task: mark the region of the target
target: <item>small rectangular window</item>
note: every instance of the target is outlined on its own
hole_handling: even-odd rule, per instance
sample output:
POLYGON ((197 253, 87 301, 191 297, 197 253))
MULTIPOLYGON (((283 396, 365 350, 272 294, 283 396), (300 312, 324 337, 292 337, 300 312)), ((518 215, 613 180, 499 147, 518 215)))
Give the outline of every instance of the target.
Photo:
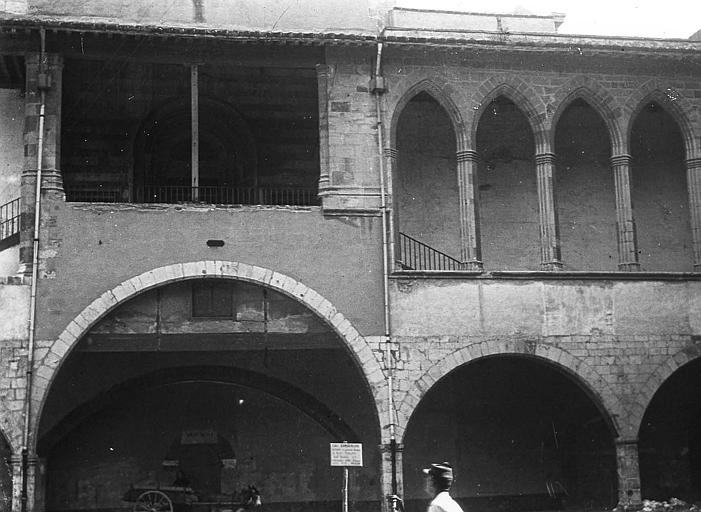
POLYGON ((194 281, 192 287, 192 317, 217 318, 235 318, 236 315, 234 305, 234 288, 231 283, 227 282, 207 281, 194 281))

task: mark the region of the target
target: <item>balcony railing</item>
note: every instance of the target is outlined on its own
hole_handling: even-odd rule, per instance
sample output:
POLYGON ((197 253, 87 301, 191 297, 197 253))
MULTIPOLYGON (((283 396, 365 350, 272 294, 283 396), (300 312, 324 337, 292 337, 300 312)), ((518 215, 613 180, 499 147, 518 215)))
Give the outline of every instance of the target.
POLYGON ((297 187, 225 187, 203 186, 199 187, 150 185, 136 191, 135 197, 131 198, 125 189, 117 185, 65 184, 66 197, 68 201, 81 202, 123 202, 176 204, 181 203, 197 203, 227 205, 268 205, 291 206, 311 206, 319 204, 316 189, 297 187))
POLYGON ((398 255, 399 263, 404 269, 411 270, 436 270, 440 271, 451 270, 461 270, 463 266, 460 261, 417 240, 403 233, 399 233, 399 253, 398 255))
POLYGON ((10 247, 19 243, 20 223, 20 199, 18 198, 0 206, 0 250, 10 247))

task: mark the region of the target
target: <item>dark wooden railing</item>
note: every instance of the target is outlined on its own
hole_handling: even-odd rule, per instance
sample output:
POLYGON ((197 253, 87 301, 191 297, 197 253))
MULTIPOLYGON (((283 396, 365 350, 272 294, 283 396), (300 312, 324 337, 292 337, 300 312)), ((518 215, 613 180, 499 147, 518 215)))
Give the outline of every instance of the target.
POLYGON ((399 244, 398 259, 400 264, 404 269, 411 270, 461 270, 463 266, 460 261, 417 240, 403 233, 399 233, 399 244))
POLYGON ((65 188, 67 201, 82 202, 123 202, 175 204, 180 203, 197 203, 227 205, 268 205, 291 206, 310 206, 319 204, 316 189, 296 187, 225 187, 203 186, 198 187, 182 186, 148 185, 136 191, 135 197, 131 198, 125 189, 117 185, 71 184, 66 183, 65 188))
POLYGON ((0 206, 0 250, 10 247, 19 243, 20 223, 20 199, 17 198, 0 206))

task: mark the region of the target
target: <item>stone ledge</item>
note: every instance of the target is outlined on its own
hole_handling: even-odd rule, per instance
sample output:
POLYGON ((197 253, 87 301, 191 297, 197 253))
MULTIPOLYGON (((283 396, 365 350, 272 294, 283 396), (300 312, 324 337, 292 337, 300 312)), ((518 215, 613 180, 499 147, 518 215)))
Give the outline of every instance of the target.
POLYGON ((603 271, 483 271, 467 271, 459 270, 455 271, 407 270, 398 270, 389 275, 390 279, 447 279, 522 280, 623 280, 650 281, 696 281, 701 280, 701 272, 681 272, 603 271))
POLYGON ((23 276, 0 276, 0 285, 31 285, 31 277, 23 276))

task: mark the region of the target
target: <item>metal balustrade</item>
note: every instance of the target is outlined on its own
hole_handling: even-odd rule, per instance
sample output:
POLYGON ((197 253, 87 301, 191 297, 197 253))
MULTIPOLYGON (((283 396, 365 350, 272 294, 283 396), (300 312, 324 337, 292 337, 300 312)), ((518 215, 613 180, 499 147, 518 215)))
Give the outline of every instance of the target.
POLYGON ((80 202, 112 202, 161 203, 165 204, 196 203, 226 205, 268 205, 291 206, 311 206, 319 204, 316 189, 297 187, 226 187, 204 186, 197 187, 185 186, 150 185, 137 190, 135 196, 131 200, 126 189, 118 185, 70 184, 66 182, 65 187, 67 201, 80 202))
POLYGON ((462 270, 463 266, 460 261, 417 240, 403 233, 399 233, 399 251, 398 255, 399 263, 405 270, 430 270, 447 271, 462 270))
POLYGON ((0 251, 13 245, 19 244, 20 222, 20 199, 17 198, 0 206, 0 251))

